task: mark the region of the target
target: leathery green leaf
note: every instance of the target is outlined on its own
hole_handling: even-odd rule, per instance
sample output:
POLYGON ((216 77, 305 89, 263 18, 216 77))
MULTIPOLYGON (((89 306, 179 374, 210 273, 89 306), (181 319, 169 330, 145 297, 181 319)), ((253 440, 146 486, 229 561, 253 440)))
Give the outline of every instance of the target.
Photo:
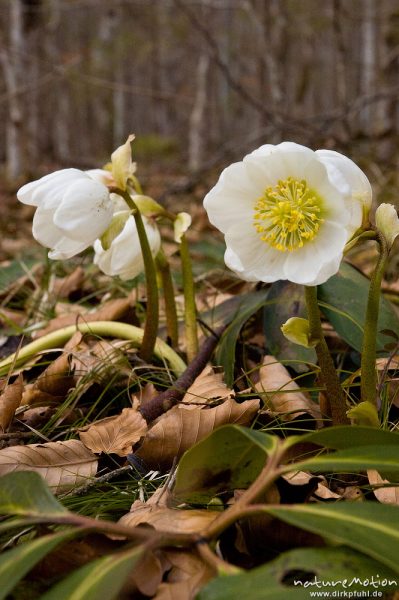
POLYGON ((197 600, 240 600, 244 597, 248 600, 300 600, 310 598, 310 593, 321 589, 325 592, 339 591, 356 592, 369 591, 378 589, 382 592, 396 589, 399 582, 398 576, 383 564, 348 548, 313 548, 297 549, 284 553, 274 560, 262 566, 237 575, 219 577, 211 581, 197 596, 197 600))
POLYGON ((360 446, 346 449, 327 454, 321 454, 315 457, 300 462, 287 465, 286 471, 301 470, 313 472, 334 471, 357 472, 369 469, 392 473, 399 472, 399 446, 360 446))
POLYGON ((0 600, 4 599, 13 590, 15 586, 35 565, 58 545, 77 534, 78 530, 74 530, 45 536, 35 540, 23 543, 10 550, 3 553, 0 557, 0 600))
POLYGON ((35 516, 56 514, 68 512, 55 498, 42 478, 38 473, 27 471, 21 471, 4 475, 0 479, 0 515, 14 515, 35 516))
POLYGON ((55 586, 41 597, 41 600, 111 600, 117 597, 127 578, 131 572, 135 564, 142 555, 141 547, 102 558, 91 562, 74 572, 55 586))
POLYGON ((237 488, 246 488, 255 480, 265 463, 268 454, 275 448, 276 440, 273 436, 234 425, 227 425, 217 429, 186 452, 179 463, 174 490, 174 496, 182 501, 197 503, 207 502, 211 498, 220 492, 237 488))
POLYGON ((399 551, 399 507, 395 505, 387 505, 366 501, 364 502, 343 502, 320 504, 286 505, 266 507, 264 511, 290 524, 312 532, 337 543, 344 544, 367 555, 384 564, 399 574, 399 565, 397 559, 399 551))

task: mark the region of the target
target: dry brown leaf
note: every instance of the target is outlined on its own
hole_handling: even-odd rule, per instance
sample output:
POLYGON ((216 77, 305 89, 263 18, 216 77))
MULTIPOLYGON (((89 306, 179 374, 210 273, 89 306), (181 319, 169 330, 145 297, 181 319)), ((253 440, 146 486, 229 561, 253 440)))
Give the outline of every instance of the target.
POLYGON ((374 494, 379 501, 379 502, 389 504, 399 504, 399 486, 389 486, 389 481, 381 477, 377 470, 368 470, 367 473, 369 481, 372 486, 385 486, 383 487, 376 487, 373 491, 374 494))
POLYGON ((57 404, 63 401, 69 389, 73 388, 76 382, 71 365, 70 352, 63 352, 59 357, 49 364, 49 365, 40 375, 34 383, 26 386, 23 395, 22 404, 57 404))
POLYGON ((167 582, 161 583, 153 600, 191 600, 195 597, 197 593, 215 574, 212 568, 206 564, 196 555, 183 550, 172 550, 165 553, 166 557, 170 563, 171 567, 167 577, 167 582))
POLYGON ((224 400, 230 397, 234 396, 234 391, 229 388, 223 381, 223 372, 217 373, 214 370, 213 366, 208 365, 200 374, 189 388, 182 400, 183 403, 199 403, 203 404, 215 400, 224 400))
POLYGON ((169 508, 170 494, 169 490, 164 486, 157 489, 155 493, 145 502, 138 500, 133 503, 131 507, 130 512, 122 516, 118 523, 128 526, 134 527, 140 524, 147 524, 152 526, 159 531, 189 533, 200 532, 212 522, 220 513, 215 511, 201 510, 191 510, 175 509, 169 508))
POLYGON ((79 383, 81 379, 90 373, 93 381, 101 382, 109 379, 111 371, 114 375, 116 370, 127 376, 130 375, 131 369, 127 368, 128 364, 123 348, 129 347, 129 342, 123 341, 119 341, 111 342, 102 340, 91 346, 85 343, 81 343, 76 351, 72 353, 71 364, 76 376, 76 382, 79 383))
POLYGON ((131 400, 134 408, 143 406, 159 394, 154 385, 149 381, 144 387, 140 389, 139 393, 131 396, 131 400))
POLYGON ((139 412, 132 408, 124 408, 120 415, 109 417, 98 421, 79 432, 80 440, 93 452, 98 453, 103 452, 108 454, 114 453, 120 456, 127 456, 132 450, 132 445, 139 441, 142 436, 144 436, 148 428, 146 421, 139 412))
POLYGON ((23 390, 23 378, 21 373, 12 384, 9 384, 5 387, 0 396, 0 431, 2 432, 6 431, 13 419, 16 409, 20 406, 23 390))
POLYGON ((98 459, 80 440, 69 440, 64 442, 50 442, 42 444, 34 444, 23 446, 14 446, 0 450, 0 476, 16 471, 36 471, 43 477, 54 493, 64 492, 72 487, 83 484, 96 474, 98 459))
POLYGON ((260 395, 266 406, 273 415, 279 415, 283 421, 290 421, 303 414, 310 414, 317 420, 321 419, 320 409, 308 396, 301 392, 299 387, 295 381, 293 381, 287 369, 271 355, 264 356, 263 364, 259 370, 259 381, 254 385, 255 389, 260 395))
POLYGON ((27 316, 26 312, 23 312, 5 308, 2 307, 0 310, 0 325, 3 326, 8 327, 10 324, 19 327, 23 327, 27 320, 27 316))
MULTIPOLYGON (((316 490, 312 493, 320 498, 325 499, 338 499, 342 496, 338 494, 329 489, 328 486, 327 481, 324 476, 318 474, 317 478, 323 480, 318 483, 316 490)), ((306 485, 311 479, 315 477, 314 475, 301 471, 291 473, 282 476, 287 482, 293 485, 306 485)))
POLYGON ((165 571, 170 568, 170 564, 165 560, 162 551, 155 551, 153 552, 146 552, 135 566, 135 567, 130 577, 126 583, 124 591, 128 593, 132 591, 130 587, 136 588, 144 595, 152 598, 161 582, 165 571))
POLYGON ((179 459, 186 450, 205 437, 216 428, 228 423, 247 425, 252 422, 259 408, 259 400, 248 400, 240 404, 230 398, 218 406, 213 408, 176 406, 156 420, 148 432, 142 445, 136 453, 151 468, 169 469, 175 459, 179 459))
POLYGON ((118 523, 130 527, 134 527, 140 524, 147 524, 152 526, 157 530, 165 532, 182 533, 193 533, 200 532, 210 524, 220 513, 215 511, 201 510, 192 510, 174 509, 161 505, 143 503, 137 500, 132 506, 130 512, 122 516, 118 523))
POLYGON ((56 297, 61 298, 67 299, 72 293, 81 289, 85 278, 85 273, 84 269, 79 265, 74 271, 65 277, 61 278, 55 278, 52 285, 52 291, 56 297))
POLYGON ((378 358, 376 361, 376 367, 378 371, 382 371, 383 370, 388 366, 388 370, 399 370, 399 356, 397 355, 396 355, 392 357, 386 357, 378 358))
MULTIPOLYGON (((89 312, 82 307, 81 315, 82 321, 87 323, 99 321, 113 321, 120 320, 130 312, 132 306, 132 302, 130 298, 125 298, 123 299, 117 299, 104 303, 104 305, 94 312, 89 312)), ((46 327, 40 330, 36 334, 36 338, 41 337, 56 330, 76 323, 79 318, 75 312, 74 314, 66 314, 55 318, 49 321, 46 327)))

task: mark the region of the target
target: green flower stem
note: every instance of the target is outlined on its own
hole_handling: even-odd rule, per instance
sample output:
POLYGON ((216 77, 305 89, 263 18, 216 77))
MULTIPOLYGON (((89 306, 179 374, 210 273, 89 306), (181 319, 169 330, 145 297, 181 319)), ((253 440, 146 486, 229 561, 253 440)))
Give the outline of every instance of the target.
POLYGON ((370 402, 374 405, 377 405, 376 383, 377 383, 376 370, 376 342, 382 279, 386 267, 389 251, 385 238, 380 234, 377 233, 377 238, 380 254, 375 269, 371 278, 365 320, 362 351, 361 358, 361 400, 370 402))
POLYGON ((132 210, 135 221, 142 252, 144 264, 147 287, 147 299, 146 320, 142 345, 140 351, 140 355, 143 360, 147 362, 151 359, 153 352, 158 330, 159 314, 159 304, 157 280, 155 264, 150 247, 141 215, 135 203, 127 191, 118 189, 111 190, 122 197, 126 202, 129 208, 132 210))
POLYGON ((195 294, 194 281, 192 269, 192 265, 189 250, 188 242, 185 234, 183 234, 181 238, 180 247, 180 253, 182 265, 183 283, 185 321, 185 325, 187 349, 187 355, 189 364, 194 359, 198 352, 198 336, 196 316, 195 294))
POLYGON ((173 283, 169 263, 162 249, 161 249, 156 257, 156 265, 161 279, 165 304, 167 332, 169 338, 171 342, 172 347, 175 348, 178 346, 178 327, 177 314, 173 283))
MULTIPOLYGON (((8 357, 0 362, 0 376, 5 376, 11 366, 19 367, 31 359, 39 353, 55 348, 62 347, 78 330, 83 334, 88 334, 118 338, 130 341, 135 347, 139 347, 142 343, 144 335, 144 331, 137 327, 122 322, 106 321, 98 321, 94 322, 84 322, 57 330, 37 339, 23 347, 16 353, 8 357)), ((165 360, 174 372, 176 376, 180 376, 186 370, 186 365, 183 361, 170 346, 157 337, 154 349, 154 354, 161 360, 165 360)))
POLYGON ((349 424, 349 420, 346 414, 346 406, 345 397, 329 350, 323 334, 320 313, 317 298, 317 287, 313 286, 305 286, 305 295, 309 322, 310 340, 317 342, 315 348, 322 377, 325 387, 333 425, 349 424))

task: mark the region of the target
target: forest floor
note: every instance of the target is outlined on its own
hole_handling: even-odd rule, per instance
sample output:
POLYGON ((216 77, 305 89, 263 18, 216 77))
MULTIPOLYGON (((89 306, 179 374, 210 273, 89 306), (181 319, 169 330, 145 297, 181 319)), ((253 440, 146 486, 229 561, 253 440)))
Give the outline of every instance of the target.
MULTIPOLYGON (((398 390, 399 288, 395 279, 398 251, 391 256, 380 315, 385 337, 379 337, 379 390, 381 401, 378 424, 362 417, 356 426, 324 427, 323 394, 313 349, 295 346, 282 337, 279 326, 293 314, 304 314, 303 292, 287 281, 264 285, 242 282, 223 266, 223 238, 210 227, 201 203, 209 184, 171 173, 161 177, 149 172, 143 176, 146 193, 164 201, 170 210, 189 212, 194 217, 189 238, 196 288, 200 349, 193 361, 187 360, 180 257, 170 226, 161 224, 164 249, 171 265, 179 324, 179 342, 168 356, 157 350, 151 363, 144 361, 126 332, 145 321, 146 295, 143 276, 127 283, 101 275, 92 263, 90 251, 63 263, 46 261, 46 251, 31 238, 33 208, 20 204, 13 193, 1 188, 0 277, 1 357, 7 357, 28 342, 42 344, 35 354, 0 362, 0 475, 4 475, 0 500, 0 513, 11 517, 0 524, 0 543, 5 551, 0 559, 0 589, 13 600, 88 598, 96 599, 237 600, 245 593, 248 600, 264 600, 264 589, 270 589, 270 598, 294 600, 311 597, 305 583, 318 578, 339 589, 338 580, 357 575, 362 582, 378 574, 384 598, 396 598, 396 583, 399 515, 397 479, 399 460, 397 429, 399 407, 398 390), (53 337, 68 329, 68 336, 53 337)), ((358 271, 370 275, 376 258, 375 244, 368 242, 352 253, 340 272, 320 288, 324 333, 340 373, 349 408, 359 402, 359 370, 361 350, 358 321, 365 308, 369 280, 358 271)), ((160 339, 167 342, 165 305, 161 299, 160 339)), ((354 586, 356 592, 371 591, 370 583, 354 586)))

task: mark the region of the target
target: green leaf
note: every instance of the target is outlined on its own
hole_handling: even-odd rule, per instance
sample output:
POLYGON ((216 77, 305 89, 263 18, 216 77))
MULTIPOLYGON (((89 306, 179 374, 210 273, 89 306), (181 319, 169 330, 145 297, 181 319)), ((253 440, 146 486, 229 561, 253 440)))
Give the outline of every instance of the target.
POLYGON ((280 360, 293 360, 291 366, 298 373, 304 372, 308 369, 304 363, 315 363, 317 359, 314 348, 306 348, 293 343, 286 338, 281 331, 281 327, 290 317, 306 317, 307 315, 303 287, 287 281, 279 281, 272 284, 269 291, 268 300, 275 302, 266 305, 263 311, 263 320, 265 337, 267 346, 271 354, 280 360))
POLYGON ((143 551, 140 547, 109 556, 91 562, 79 569, 59 583, 41 597, 41 600, 111 600, 117 596, 127 578, 131 572, 135 564, 142 555, 143 551))
POLYGON ((337 426, 322 429, 312 433, 289 439, 294 443, 303 443, 308 442, 329 448, 336 449, 341 449, 362 446, 376 445, 393 446, 399 445, 399 434, 397 433, 371 427, 349 426, 337 426))
MULTIPOLYGON (((247 320, 266 304, 268 296, 268 290, 260 290, 260 291, 240 296, 240 302, 235 305, 233 317, 231 323, 221 338, 216 354, 216 362, 223 367, 225 376, 225 381, 228 386, 232 385, 234 381, 234 371, 236 344, 241 330, 247 320)), ((277 300, 273 300, 274 305, 277 300)))
POLYGON ((45 536, 35 540, 23 543, 14 548, 3 553, 0 557, 0 600, 4 598, 13 590, 15 586, 35 565, 58 545, 80 532, 76 530, 72 532, 70 531, 45 536))
POLYGON ((174 492, 174 496, 179 500, 194 503, 204 503, 220 492, 240 488, 246 488, 255 480, 264 465, 267 455, 275 448, 276 440, 273 436, 234 425, 227 425, 217 429, 186 452, 181 459, 178 467, 174 492))
POLYGON ((26 471, 21 471, 4 475, 0 479, 0 514, 35 516, 56 514, 68 512, 54 497, 42 478, 38 473, 26 471))
MULTIPOLYGON (((354 349, 361 351, 363 336, 363 328, 370 281, 356 269, 348 263, 342 263, 340 271, 326 282, 318 287, 318 294, 319 302, 323 312, 331 323, 338 334, 354 349)), ((391 305, 385 298, 381 297, 378 323, 377 350, 383 350, 386 343, 391 341, 391 336, 384 334, 381 330, 390 330, 399 335, 399 320, 391 305)))
POLYGON ((386 579, 386 585, 377 588, 382 592, 397 589, 398 579, 395 573, 380 563, 347 548, 308 548, 294 550, 285 553, 273 561, 244 573, 230 576, 220 576, 209 583, 197 596, 197 600, 240 600, 244 599, 249 600, 296 600, 309 599, 312 591, 318 591, 317 582, 324 583, 323 591, 343 591, 352 592, 357 591, 376 590, 367 583, 373 576, 381 582, 386 579))
POLYGON ((397 558, 399 551, 399 506, 387 505, 366 501, 364 502, 345 502, 322 504, 284 505, 265 508, 265 512, 290 524, 317 534, 334 542, 347 545, 383 563, 399 574, 399 565, 397 558))
POLYGON ((316 457, 297 463, 292 463, 286 467, 286 471, 298 470, 299 471, 303 470, 313 472, 333 471, 356 472, 372 469, 382 472, 387 472, 392 473, 399 472, 399 446, 379 446, 364 446, 349 448, 328 454, 322 454, 316 457))

